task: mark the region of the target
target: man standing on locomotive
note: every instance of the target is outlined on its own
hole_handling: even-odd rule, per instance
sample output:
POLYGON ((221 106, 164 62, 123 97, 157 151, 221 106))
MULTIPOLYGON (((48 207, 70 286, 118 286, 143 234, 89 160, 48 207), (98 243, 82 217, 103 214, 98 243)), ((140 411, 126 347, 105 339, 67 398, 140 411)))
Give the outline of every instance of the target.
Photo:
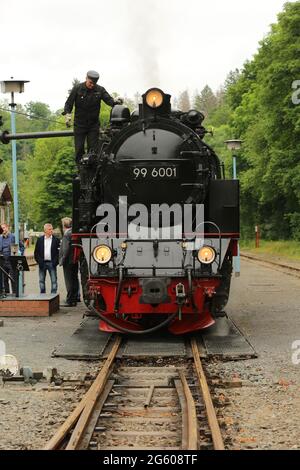
POLYGON ((87 72, 86 81, 74 86, 65 104, 63 113, 66 117, 66 126, 71 128, 71 115, 74 104, 75 106, 74 129, 75 155, 77 164, 81 157, 85 152, 85 141, 87 140, 88 151, 92 150, 97 152, 98 148, 100 121, 99 123, 99 118, 101 103, 101 99, 108 105, 112 107, 117 104, 122 104, 122 98, 114 100, 105 89, 104 87, 97 85, 99 74, 95 71, 91 70, 87 72))

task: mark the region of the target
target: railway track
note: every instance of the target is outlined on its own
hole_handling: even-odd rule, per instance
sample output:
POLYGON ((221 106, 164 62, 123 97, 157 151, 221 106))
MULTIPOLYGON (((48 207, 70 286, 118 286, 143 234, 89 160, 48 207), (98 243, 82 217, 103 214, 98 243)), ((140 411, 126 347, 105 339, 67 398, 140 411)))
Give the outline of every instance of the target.
POLYGON ((137 367, 116 358, 122 340, 120 336, 116 336, 111 352, 95 380, 80 402, 44 448, 46 450, 82 450, 86 449, 95 450, 196 450, 207 449, 224 450, 224 445, 212 399, 201 362, 196 340, 191 340, 193 360, 154 367, 142 364, 137 367))
POLYGON ((281 263, 264 259, 247 254, 243 253, 241 253, 241 257, 249 261, 255 262, 269 267, 273 269, 284 273, 291 276, 300 278, 300 268, 299 268, 281 263))

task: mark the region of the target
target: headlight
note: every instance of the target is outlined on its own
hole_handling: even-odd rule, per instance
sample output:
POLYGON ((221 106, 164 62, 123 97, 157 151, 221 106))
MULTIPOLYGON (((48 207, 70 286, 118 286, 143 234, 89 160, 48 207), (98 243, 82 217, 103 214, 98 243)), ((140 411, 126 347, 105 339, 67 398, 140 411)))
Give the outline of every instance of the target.
POLYGON ((198 259, 201 263, 206 264, 212 264, 214 261, 216 257, 216 253, 214 249, 211 247, 207 246, 203 246, 198 252, 198 259))
POLYGON ((161 90, 153 88, 154 89, 149 90, 146 95, 146 102, 149 107, 153 108, 157 108, 161 106, 163 102, 163 93, 161 90))
POLYGON ((98 245, 100 246, 96 246, 93 251, 93 257, 96 262, 100 264, 106 264, 111 260, 112 256, 112 251, 110 247, 106 245, 98 245))

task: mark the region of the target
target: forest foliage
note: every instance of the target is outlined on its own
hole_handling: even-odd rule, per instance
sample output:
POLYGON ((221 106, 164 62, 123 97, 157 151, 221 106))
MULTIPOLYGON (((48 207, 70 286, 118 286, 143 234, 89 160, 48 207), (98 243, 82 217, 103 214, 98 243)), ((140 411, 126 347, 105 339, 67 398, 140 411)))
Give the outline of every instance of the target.
MULTIPOLYGON (((174 100, 178 108, 193 108, 203 111, 206 117, 205 124, 207 129, 213 129, 213 136, 207 136, 205 140, 212 146, 226 165, 226 177, 232 177, 232 156, 225 146, 224 140, 238 138, 244 142, 238 154, 238 174, 241 184, 241 211, 242 233, 245 238, 253 237, 254 225, 260 225, 263 239, 300 239, 300 17, 300 1, 286 3, 275 24, 271 26, 270 31, 262 40, 254 57, 245 63, 242 69, 231 71, 222 87, 214 93, 208 84, 200 92, 196 91, 191 97, 186 89, 174 100)), ((19 198, 20 204, 20 219, 32 228, 39 229, 47 221, 57 225, 62 217, 71 214, 71 195, 72 179, 76 172, 72 137, 39 140, 17 141, 19 198)), ((17 106, 17 124, 18 132, 65 129, 60 109, 54 114, 46 103, 30 102, 25 107, 17 106)), ((11 147, 0 144, 0 157, 3 161, 0 167, 0 180, 11 182, 11 147)), ((104 128, 109 122, 110 108, 102 103, 101 124, 104 128)), ((2 129, 10 129, 10 113, 0 109, 4 121, 2 129)), ((141 97, 137 93, 134 98, 125 100, 132 111, 141 97)), ((8 101, 1 101, 1 108, 8 109, 8 101)))

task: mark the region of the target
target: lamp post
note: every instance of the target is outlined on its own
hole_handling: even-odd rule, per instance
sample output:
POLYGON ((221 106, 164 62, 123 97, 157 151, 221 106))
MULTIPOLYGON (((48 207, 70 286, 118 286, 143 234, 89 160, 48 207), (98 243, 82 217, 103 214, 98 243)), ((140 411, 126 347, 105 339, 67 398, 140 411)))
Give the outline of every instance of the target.
MULTIPOLYGON (((240 150, 242 145, 243 140, 237 139, 232 139, 224 142, 227 146, 228 149, 232 152, 233 166, 233 179, 236 180, 237 178, 237 167, 236 162, 237 156, 233 153, 236 151, 240 150)), ((238 244, 238 252, 237 257, 234 258, 234 266, 235 276, 238 277, 240 276, 240 255, 239 242, 238 244)))
MULTIPOLYGON (((27 80, 14 80, 12 76, 10 80, 5 80, 1 82, 1 89, 2 93, 11 93, 11 102, 9 105, 11 109, 11 130, 12 134, 16 134, 16 129, 15 110, 16 104, 14 101, 14 94, 24 92, 24 84, 30 82, 27 80)), ((18 196, 17 173, 17 164, 16 145, 16 141, 12 139, 12 166, 13 188, 14 217, 14 226, 15 242, 19 247, 19 215, 18 196)), ((22 284, 20 287, 20 293, 24 292, 22 284)))
POLYGON ((11 225, 10 220, 10 211, 11 201, 8 201, 7 204, 7 219, 6 219, 8 224, 11 225))

